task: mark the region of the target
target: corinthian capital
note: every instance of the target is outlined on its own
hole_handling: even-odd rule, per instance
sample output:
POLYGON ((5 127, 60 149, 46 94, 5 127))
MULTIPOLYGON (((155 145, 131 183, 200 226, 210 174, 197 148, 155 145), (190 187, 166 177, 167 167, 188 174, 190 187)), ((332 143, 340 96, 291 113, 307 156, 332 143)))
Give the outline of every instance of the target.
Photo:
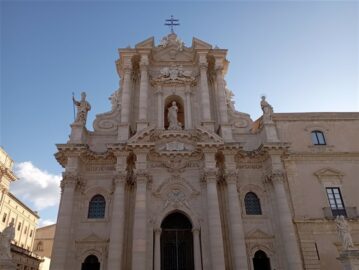
POLYGON ((138 183, 145 183, 149 182, 150 178, 150 176, 148 172, 147 171, 147 170, 140 169, 136 169, 135 171, 136 181, 138 183))
POLYGON ((238 172, 235 170, 226 170, 225 175, 225 179, 227 183, 236 183, 238 178, 238 172))
POLYGON ((204 169, 204 171, 202 175, 202 181, 208 183, 212 183, 217 181, 218 177, 218 170, 214 168, 206 168, 208 169, 204 169))
POLYGON ((64 172, 63 174, 63 178, 60 184, 61 190, 63 193, 64 188, 68 188, 75 189, 79 183, 83 184, 82 183, 80 180, 80 178, 77 173, 71 172, 64 172))
POLYGON ((266 177, 266 179, 274 184, 281 183, 283 183, 285 178, 285 174, 282 170, 276 169, 277 170, 272 170, 266 177))

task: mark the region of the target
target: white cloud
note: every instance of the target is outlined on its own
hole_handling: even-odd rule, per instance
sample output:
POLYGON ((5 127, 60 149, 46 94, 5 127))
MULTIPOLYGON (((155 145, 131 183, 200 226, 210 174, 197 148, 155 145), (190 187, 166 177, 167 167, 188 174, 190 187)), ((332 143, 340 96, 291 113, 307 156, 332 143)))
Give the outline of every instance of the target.
POLYGON ((60 194, 60 188, 59 188, 61 177, 60 175, 56 175, 49 173, 34 166, 30 161, 15 164, 14 169, 15 173, 20 179, 11 184, 11 192, 21 200, 31 202, 36 210, 42 210, 49 207, 56 206, 59 204, 60 194))

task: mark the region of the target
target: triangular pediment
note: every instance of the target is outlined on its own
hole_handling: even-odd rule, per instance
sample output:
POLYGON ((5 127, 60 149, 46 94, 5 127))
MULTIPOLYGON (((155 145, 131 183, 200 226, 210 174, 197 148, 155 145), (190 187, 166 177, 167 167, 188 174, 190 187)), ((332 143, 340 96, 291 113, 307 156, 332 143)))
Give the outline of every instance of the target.
POLYGON ((154 37, 151 37, 143 41, 136 44, 135 47, 138 49, 146 48, 150 49, 154 47, 154 37))
POLYGON ((247 237, 245 238, 252 239, 269 239, 274 237, 266 233, 259 229, 256 229, 248 233, 247 237))
POLYGON ((341 179, 344 175, 345 174, 340 171, 335 169, 329 168, 323 168, 313 174, 320 179, 329 178, 336 178, 341 179))
POLYGON ((193 37, 192 43, 192 47, 195 49, 212 49, 212 45, 201 40, 197 38, 193 37))
POLYGON ((153 59, 156 61, 163 62, 167 62, 165 61, 171 62, 174 60, 184 62, 189 62, 193 61, 194 55, 191 49, 187 48, 182 48, 184 49, 180 51, 175 45, 169 45, 168 47, 164 48, 158 47, 153 53, 153 59))
POLYGON ((80 240, 79 240, 75 242, 80 242, 82 243, 87 242, 85 243, 93 242, 97 242, 95 243, 101 242, 105 242, 106 240, 101 238, 97 235, 93 233, 84 238, 80 240))

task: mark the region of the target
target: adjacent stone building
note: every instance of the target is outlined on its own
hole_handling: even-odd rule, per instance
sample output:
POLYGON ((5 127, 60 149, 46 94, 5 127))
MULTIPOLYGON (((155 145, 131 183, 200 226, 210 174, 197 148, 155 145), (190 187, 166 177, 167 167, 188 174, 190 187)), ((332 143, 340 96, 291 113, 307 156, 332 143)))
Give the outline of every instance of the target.
POLYGON ((12 259, 17 267, 17 270, 21 270, 25 269, 30 270, 37 270, 42 262, 43 258, 33 253, 32 252, 36 229, 39 218, 38 214, 32 210, 12 194, 9 190, 11 183, 17 179, 13 171, 13 165, 14 163, 10 156, 0 147, 0 233, 13 222, 15 229, 15 237, 12 242, 11 249, 12 259))
POLYGON ((121 87, 111 95, 112 111, 96 116, 92 131, 86 130, 86 117, 91 107, 83 93, 81 101, 75 101, 78 111, 75 122, 71 126, 70 140, 64 144, 58 144, 57 160, 64 168, 61 199, 52 258, 51 270, 79 269, 124 270, 222 270, 226 269, 247 270, 295 270, 312 269, 337 270, 341 267, 337 258, 341 247, 333 218, 338 215, 344 215, 351 227, 355 246, 359 243, 359 228, 357 208, 359 204, 359 113, 274 113, 271 105, 263 97, 260 105, 264 115, 254 122, 248 114, 236 111, 224 78, 228 68, 227 50, 217 48, 194 37, 189 48, 172 32, 156 46, 153 37, 141 42, 133 48, 120 49, 116 65, 121 87))

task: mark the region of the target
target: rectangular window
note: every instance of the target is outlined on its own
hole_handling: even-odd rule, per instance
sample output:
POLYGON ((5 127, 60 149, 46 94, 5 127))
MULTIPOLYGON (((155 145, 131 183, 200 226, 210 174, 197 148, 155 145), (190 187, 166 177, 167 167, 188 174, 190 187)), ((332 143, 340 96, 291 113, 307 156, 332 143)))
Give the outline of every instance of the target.
POLYGON ((8 213, 4 213, 2 220, 3 224, 4 223, 6 222, 7 214, 8 213))
POLYGON ((347 216, 343 200, 341 195, 340 188, 336 187, 332 187, 330 188, 326 188, 326 190, 330 207, 332 211, 332 215, 335 217, 340 215, 347 216))
POLYGON ((18 224, 17 230, 20 231, 21 227, 21 226, 22 225, 20 221, 18 224))

